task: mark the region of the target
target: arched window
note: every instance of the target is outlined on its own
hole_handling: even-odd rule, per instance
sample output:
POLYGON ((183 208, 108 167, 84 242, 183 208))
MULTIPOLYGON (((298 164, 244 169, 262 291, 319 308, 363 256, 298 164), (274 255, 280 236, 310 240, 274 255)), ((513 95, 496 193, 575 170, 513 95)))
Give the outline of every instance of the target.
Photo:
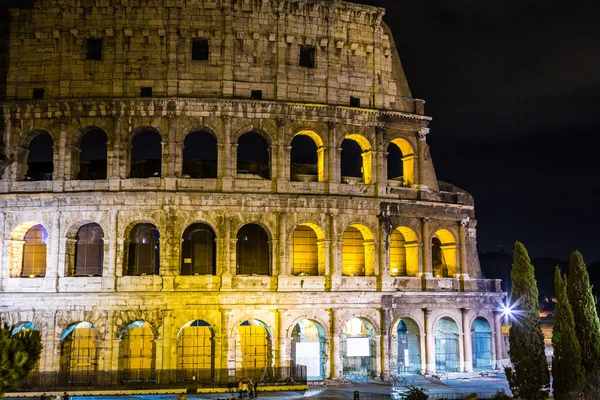
POLYGON ((49 134, 45 132, 43 132, 34 137, 30 142, 28 148, 28 153, 27 162, 28 168, 25 176, 25 180, 35 181, 46 180, 52 180, 52 175, 54 170, 53 159, 53 140, 49 134))
POLYGON ((130 237, 130 241, 128 249, 128 266, 127 271, 129 276, 136 275, 148 275, 159 274, 159 257, 160 253, 159 244, 159 233, 156 227, 152 224, 147 223, 143 223, 135 226, 131 232, 130 237))
POLYGON ((443 317, 436 323, 434 331, 435 337, 435 347, 436 371, 459 372, 460 362, 459 339, 459 330, 455 321, 447 317, 443 317))
POLYGON ((292 275, 319 275, 319 251, 317 243, 317 236, 315 232, 311 227, 304 225, 300 225, 293 231, 292 246, 292 275))
POLYGON ((183 326, 178 335, 177 356, 177 368, 183 376, 178 376, 179 379, 192 380, 211 383, 213 378, 215 356, 214 355, 215 347, 213 329, 208 323, 202 320, 196 320, 190 322, 183 326))
POLYGON ((395 229, 390 238, 390 276, 418 276, 418 242, 415 233, 408 227, 403 226, 395 229))
POLYGON ((315 182, 322 181, 319 177, 319 166, 318 161, 317 146, 313 138, 305 134, 299 134, 294 137, 291 143, 290 181, 315 182))
POLYGON ((388 185, 391 186, 397 186, 412 187, 415 182, 414 178, 415 158, 413 149, 409 142, 401 138, 397 138, 392 141, 388 147, 387 167, 388 185))
POLYGON ((249 177, 254 176, 266 179, 270 179, 269 147, 267 141, 260 134, 253 132, 244 133, 238 140, 237 155, 237 174, 245 175, 249 177))
POLYGON ((263 228, 255 224, 249 224, 244 226, 238 231, 237 238, 236 252, 237 256, 237 275, 270 275, 270 256, 268 238, 267 234, 263 228))
POLYGON ((78 179, 83 180, 101 180, 107 178, 107 136, 104 131, 97 129, 91 129, 84 133, 80 143, 79 168, 78 179))
POLYGON ((305 319, 296 324, 292 332, 291 352, 291 357, 295 365, 302 365, 306 366, 306 375, 309 380, 321 380, 325 378, 326 358, 325 354, 326 350, 325 330, 318 322, 311 320, 305 319))
POLYGON ((136 134, 132 141, 131 154, 131 161, 130 178, 140 178, 161 177, 162 146, 160 133, 152 130, 146 130, 136 134))
POLYGON ((217 178, 217 141, 215 137, 208 132, 202 131, 197 131, 191 133, 186 136, 184 141, 182 177, 197 178, 217 178))
POLYGON ((434 277, 448 277, 448 270, 447 266, 441 246, 442 246, 440 239, 435 236, 432 240, 432 255, 433 273, 434 277))
POLYGON ((212 229, 208 225, 199 223, 191 225, 184 231, 182 239, 181 266, 181 275, 214 275, 216 272, 216 260, 215 235, 212 229))
POLYGON ((363 169, 362 150, 360 146, 355 140, 346 139, 342 142, 341 161, 341 183, 363 183, 363 169))
POLYGON ((432 270, 434 277, 443 278, 456 276, 457 260, 457 247, 453 236, 447 229, 439 229, 433 237, 431 242, 432 258, 432 270))
POLYGON ((251 319, 243 322, 237 327, 236 344, 236 369, 241 370, 245 370, 250 374, 259 374, 266 368, 272 366, 272 342, 271 335, 266 324, 258 320, 251 319))
POLYGON ((96 342, 96 334, 94 326, 87 322, 82 322, 70 326, 64 330, 61 336, 61 345, 60 368, 61 372, 67 375, 67 379, 70 384, 88 384, 96 381, 96 374, 98 366, 98 358, 96 342))
POLYGON ((418 325, 410 318, 398 320, 395 331, 396 337, 391 340, 397 340, 397 346, 392 345, 391 350, 394 356, 390 361, 396 361, 398 374, 407 373, 418 373, 421 368, 420 345, 420 333, 418 325))
POLYGON ((46 270, 46 265, 47 245, 48 234, 45 228, 40 223, 30 228, 24 236, 23 255, 23 260, 21 274, 22 277, 41 277, 45 276, 46 270))
POLYGON ((485 318, 479 317, 473 321, 472 330, 472 356, 474 370, 489 370, 493 369, 492 331, 489 323, 485 318))
POLYGON ((132 381, 145 382, 155 379, 156 355, 156 348, 153 330, 150 324, 142 320, 131 323, 126 327, 120 335, 119 352, 119 371, 123 381, 132 381))
POLYGON ((351 226, 343 233, 342 240, 342 269, 343 275, 352 276, 365 276, 365 248, 364 244, 365 240, 359 229, 351 226))
POLYGON ((104 250, 103 231, 99 224, 91 223, 82 226, 78 231, 76 237, 75 255, 74 276, 101 276, 103 268, 103 258, 104 250))
POLYGON ((374 335, 374 328, 369 322, 360 318, 353 318, 346 323, 342 331, 343 370, 344 375, 351 373, 359 373, 367 375, 375 371, 376 345, 374 335))

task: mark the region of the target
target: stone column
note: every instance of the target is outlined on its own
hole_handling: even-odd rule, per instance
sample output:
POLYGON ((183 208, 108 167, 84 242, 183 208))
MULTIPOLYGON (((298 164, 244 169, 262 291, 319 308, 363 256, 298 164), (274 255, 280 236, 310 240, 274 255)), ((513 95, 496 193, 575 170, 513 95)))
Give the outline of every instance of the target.
POLYGON ((58 287, 58 272, 59 268, 64 268, 64 265, 59 265, 60 229, 60 219, 63 213, 59 211, 54 211, 52 214, 51 228, 49 233, 50 243, 49 249, 47 249, 48 253, 46 272, 44 279, 44 287, 46 291, 57 291, 58 287))
POLYGON ((63 121, 60 125, 60 130, 58 139, 58 143, 55 143, 53 147, 54 151, 53 163, 55 168, 54 168, 52 180, 63 180, 70 175, 66 163, 66 150, 67 146, 66 144, 67 138, 66 125, 63 121))
POLYGON ((472 339, 470 321, 470 310, 466 308, 461 308, 462 320, 463 342, 464 355, 463 359, 464 361, 462 367, 463 372, 473 372, 472 347, 472 339))
POLYGON ((382 375, 389 374, 390 370, 390 361, 391 357, 390 355, 391 351, 390 334, 392 328, 389 313, 384 309, 380 309, 381 330, 381 334, 380 349, 382 355, 381 366, 382 375))
POLYGON ((231 167, 232 157, 232 144, 231 140, 232 130, 232 116, 222 116, 224 131, 222 136, 224 140, 224 143, 220 144, 218 148, 219 153, 218 156, 218 177, 221 179, 224 191, 229 191, 231 188, 233 176, 233 168, 231 167))
POLYGON ((422 234, 421 236, 422 256, 420 268, 419 267, 420 276, 426 278, 430 278, 433 276, 432 265, 430 240, 429 239, 431 229, 430 227, 430 223, 428 218, 421 218, 421 228, 422 234))
POLYGON ((116 271, 117 267, 116 263, 117 241, 117 210, 110 210, 110 222, 108 235, 104 236, 108 239, 108 247, 107 256, 104 261, 102 280, 102 291, 114 291, 116 287, 116 271))
POLYGON ((467 245, 466 247, 467 239, 467 225, 470 219, 466 218, 459 223, 459 267, 457 273, 459 278, 463 281, 469 279, 467 260, 467 245))
POLYGON ((425 155, 427 147, 426 137, 429 132, 429 128, 422 128, 418 131, 417 135, 419 139, 417 143, 418 145, 417 151, 418 155, 415 161, 417 163, 416 168, 417 175, 415 178, 414 186, 423 189, 429 188, 423 184, 425 180, 424 163, 425 155))
POLYGON ((176 176, 175 172, 177 169, 175 164, 177 159, 176 155, 177 151, 176 147, 177 141, 177 118, 173 115, 167 116, 168 122, 168 131, 165 138, 165 133, 163 133, 162 142, 163 146, 161 172, 161 176, 165 178, 172 178, 176 176))
POLYGON ((423 309, 425 325, 425 330, 426 366, 426 371, 433 374, 436 370, 435 347, 435 336, 433 322, 433 318, 431 317, 432 311, 431 309, 423 309))
MULTIPOLYGON (((0 236, 0 292, 5 291, 5 281, 8 277, 9 269, 8 255, 8 251, 5 251, 6 246, 5 245, 6 239, 5 241, 4 236, 0 236)), ((5 227, 6 213, 0 211, 0 232, 3 232, 6 236, 5 227)))
POLYGON ((102 355, 97 362, 99 363, 98 368, 101 371, 110 371, 112 368, 112 347, 115 334, 114 331, 114 321, 111 312, 105 312, 105 325, 104 336, 97 344, 98 353, 102 355))
POLYGON ((290 275, 291 272, 290 269, 291 262, 288 260, 287 255, 288 242, 287 237, 287 214, 284 212, 279 212, 278 215, 279 230, 278 232, 279 244, 278 248, 276 252, 278 256, 277 265, 278 265, 277 269, 278 275, 290 275))
POLYGON ((337 147, 337 124, 333 122, 329 122, 328 125, 329 129, 328 136, 327 152, 328 160, 327 165, 328 163, 327 182, 333 184, 340 183, 339 164, 340 158, 341 148, 337 147))
POLYGON ((111 142, 112 144, 112 150, 108 154, 108 160, 112 161, 109 169, 107 165, 107 173, 109 179, 120 179, 120 167, 122 156, 121 151, 122 129, 122 116, 113 116, 113 134, 111 142))
POLYGON ((333 309, 328 309, 330 316, 330 324, 331 328, 330 334, 331 338, 330 343, 330 372, 329 379, 341 379, 343 376, 343 365, 341 335, 341 327, 336 322, 336 311, 333 309))
POLYGON ((46 328, 45 332, 42 332, 43 336, 43 348, 40 363, 40 368, 41 372, 48 371, 58 371, 58 367, 59 361, 55 355, 59 355, 59 350, 57 347, 57 337, 54 312, 50 311, 46 311, 44 314, 44 318, 46 321, 46 328))
POLYGON ((161 339, 162 341, 162 346, 161 348, 157 346, 157 353, 162 352, 162 363, 159 365, 157 361, 157 369, 168 370, 172 368, 171 363, 172 344, 173 340, 171 336, 172 330, 172 310, 164 310, 163 316, 162 331, 161 339))
MULTIPOLYGON (((317 148, 318 178, 318 182, 328 182, 330 178, 329 171, 330 173, 328 156, 329 152, 329 147, 325 146, 321 146, 317 148)), ((291 152, 290 154, 290 164, 291 162, 291 152)))
POLYGON ((229 328, 229 309, 221 309, 220 312, 221 316, 220 325, 218 328, 217 336, 215 339, 215 369, 223 371, 231 367, 235 368, 235 335, 233 335, 234 345, 232 349, 229 345, 230 341, 229 328), (231 358, 231 351, 233 348, 233 358, 231 358), (230 365, 230 360, 233 360, 233 366, 230 365))
POLYGON ((502 314, 498 311, 493 311, 493 321, 494 327, 493 332, 494 354, 495 364, 497 369, 502 370, 503 368, 501 364, 504 358, 504 352, 502 326, 501 322, 502 314))

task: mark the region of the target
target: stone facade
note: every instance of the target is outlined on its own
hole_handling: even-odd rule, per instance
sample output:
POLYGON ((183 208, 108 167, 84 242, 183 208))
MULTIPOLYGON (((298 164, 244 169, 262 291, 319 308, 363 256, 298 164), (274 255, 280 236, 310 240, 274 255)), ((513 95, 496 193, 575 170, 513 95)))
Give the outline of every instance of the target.
POLYGON ((437 180, 426 140, 430 118, 423 115, 423 102, 412 98, 389 30, 382 21, 383 9, 337 1, 231 0, 39 0, 32 10, 12 10, 8 41, 6 96, 2 103, 3 129, 0 193, 0 318, 14 326, 31 321, 42 333, 45 345, 39 370, 59 371, 63 334, 71 325, 87 321, 95 328, 98 370, 118 370, 123 331, 134 321, 145 321, 153 327, 155 346, 155 369, 177 369, 179 333, 189 321, 203 320, 212 328, 214 344, 213 368, 236 368, 240 324, 248 320, 260 321, 270 334, 270 365, 283 366, 292 363, 294 326, 307 319, 322 327, 323 378, 339 378, 348 373, 345 325, 351 320, 360 319, 372 344, 370 373, 396 373, 403 362, 397 331, 400 320, 414 323, 419 357, 417 370, 432 371, 447 366, 435 351, 439 321, 448 321, 456 327, 458 371, 473 371, 474 320, 488 323, 490 366, 500 359, 502 342, 497 304, 503 297, 498 281, 482 279, 476 248, 476 224, 473 200, 466 192, 437 180), (214 233, 214 274, 181 275, 183 231, 194 223, 206 224, 214 233), (185 138, 194 131, 206 131, 216 139, 216 178, 190 178, 183 170, 185 138), (73 267, 77 231, 88 223, 98 224, 104 232, 101 276, 74 276, 73 267), (132 230, 138 223, 152 224, 160 234, 157 273, 133 275, 129 272, 132 230), (238 232, 248 224, 258 225, 267 234, 268 274, 239 274, 238 232), (160 175, 142 178, 131 178, 133 138, 150 130, 161 137, 160 175), (105 179, 79 180, 81 141, 92 128, 107 134, 105 179), (269 179, 240 171, 238 141, 250 131, 265 139, 269 155, 269 179), (300 226, 310 227, 317 239, 318 274, 294 273, 294 233, 300 226), (315 141, 318 173, 306 181, 296 179, 290 171, 294 137, 307 136, 315 141), (27 180, 31 141, 43 132, 53 140, 51 180, 27 180), (24 249, 29 231, 40 224, 47 231, 45 273, 23 276, 24 249), (361 148, 362 176, 348 180, 341 173, 343 141, 355 141, 361 148), (352 227, 360 230, 362 273, 345 271, 345 232, 352 227), (402 248, 406 273, 392 273, 390 255, 394 246, 402 248), (194 39, 208 44, 208 59, 193 60, 194 39), (402 165, 403 180, 387 179, 390 163, 402 165), (100 60, 91 55, 89 39, 100 40, 100 60), (434 272, 437 256, 444 258, 444 274, 434 272), (390 146, 397 146, 403 155, 397 160, 388 155, 390 146), (152 88, 152 97, 140 97, 140 88, 152 88), (405 240, 397 246, 393 242, 397 230, 405 240))

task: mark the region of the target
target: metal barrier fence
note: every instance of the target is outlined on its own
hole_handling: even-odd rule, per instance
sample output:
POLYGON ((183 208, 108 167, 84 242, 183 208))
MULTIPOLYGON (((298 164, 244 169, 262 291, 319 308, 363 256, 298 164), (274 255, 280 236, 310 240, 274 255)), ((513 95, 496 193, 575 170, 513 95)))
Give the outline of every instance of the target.
POLYGON ((175 370, 152 370, 148 369, 120 371, 87 371, 74 373, 64 372, 33 372, 18 386, 8 391, 21 392, 58 391, 134 390, 172 389, 225 388, 235 391, 240 381, 250 378, 258 382, 260 391, 260 386, 298 386, 307 384, 306 366, 297 365, 293 367, 273 367, 250 369, 175 370))

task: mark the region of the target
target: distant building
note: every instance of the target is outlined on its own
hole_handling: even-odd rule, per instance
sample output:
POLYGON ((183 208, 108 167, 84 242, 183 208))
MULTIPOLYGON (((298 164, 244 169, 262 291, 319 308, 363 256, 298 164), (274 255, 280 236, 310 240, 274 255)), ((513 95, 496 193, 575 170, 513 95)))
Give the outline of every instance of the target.
POLYGON ((502 340, 498 302, 504 297, 499 281, 482 279, 476 248, 476 223, 472 196, 450 184, 438 182, 426 140, 430 118, 424 115, 423 101, 412 98, 390 30, 382 20, 384 9, 338 1, 230 0, 38 0, 33 9, 11 11, 5 52, 0 70, 6 71, 3 102, 2 179, 0 183, 0 318, 15 327, 15 335, 23 329, 40 329, 45 344, 38 371, 58 371, 59 382, 88 386, 112 384, 105 370, 118 382, 192 382, 209 386, 234 376, 269 373, 267 369, 306 364, 309 379, 339 378, 355 373, 387 377, 391 374, 426 372, 458 372, 496 368, 502 340))

